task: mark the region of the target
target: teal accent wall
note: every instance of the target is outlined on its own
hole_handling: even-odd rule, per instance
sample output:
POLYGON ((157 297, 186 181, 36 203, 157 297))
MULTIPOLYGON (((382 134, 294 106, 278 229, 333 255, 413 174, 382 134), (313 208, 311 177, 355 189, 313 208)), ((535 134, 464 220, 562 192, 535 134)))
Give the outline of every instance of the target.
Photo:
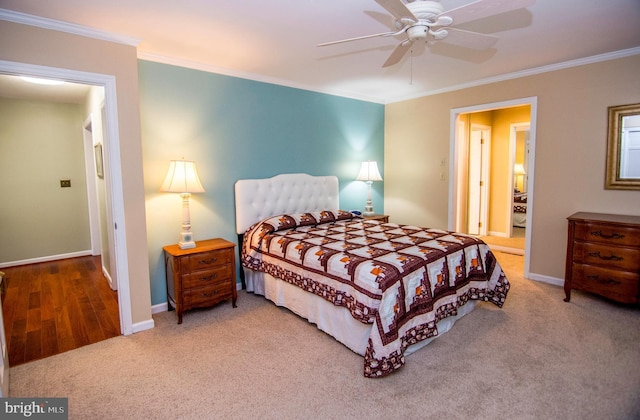
MULTIPOLYGON (((340 208, 347 210, 363 210, 367 194, 365 182, 355 181, 362 160, 376 160, 384 179, 384 105, 351 99, 147 61, 139 61, 139 78, 141 121, 152 304, 157 305, 167 301, 162 246, 178 242, 182 216, 181 198, 176 194, 160 193, 159 188, 166 174, 170 160, 182 158, 196 162, 205 193, 192 195, 190 202, 192 231, 196 240, 220 237, 236 243, 234 193, 234 184, 238 179, 270 177, 282 173, 305 173, 313 175, 337 175, 340 186, 340 208)), ((373 202, 376 213, 383 213, 383 182, 375 182, 373 188, 373 202)))

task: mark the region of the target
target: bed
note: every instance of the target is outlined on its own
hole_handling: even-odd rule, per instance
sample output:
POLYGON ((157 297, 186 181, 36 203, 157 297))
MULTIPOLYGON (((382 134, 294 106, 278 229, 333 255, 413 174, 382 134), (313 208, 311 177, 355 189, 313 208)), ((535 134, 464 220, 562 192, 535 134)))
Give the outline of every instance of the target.
POLYGON ((513 226, 518 227, 526 227, 527 200, 527 193, 514 190, 513 207, 513 226))
POLYGON ((478 302, 490 302, 500 307, 504 304, 510 285, 498 263, 486 244, 472 236, 440 230, 369 220, 340 209, 338 179, 332 176, 312 176, 304 174, 284 174, 266 179, 239 180, 235 186, 236 224, 241 254, 243 286, 250 292, 261 295, 303 317, 364 358, 364 377, 383 377, 399 369, 405 364, 405 358, 451 328, 456 321, 472 311, 478 302))

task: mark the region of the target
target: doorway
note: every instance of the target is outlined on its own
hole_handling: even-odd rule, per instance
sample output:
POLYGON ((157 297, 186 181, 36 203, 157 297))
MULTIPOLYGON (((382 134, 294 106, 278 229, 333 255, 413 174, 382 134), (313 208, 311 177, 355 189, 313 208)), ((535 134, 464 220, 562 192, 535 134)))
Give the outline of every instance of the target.
POLYGON ((492 148, 494 157, 490 166, 490 179, 494 181, 488 193, 489 210, 487 232, 493 236, 508 238, 512 236, 512 215, 514 196, 514 175, 515 149, 511 151, 510 134, 510 124, 503 122, 511 109, 528 106, 529 142, 526 177, 519 179, 527 193, 527 209, 524 219, 524 274, 529 276, 530 264, 529 252, 531 241, 533 198, 533 184, 535 168, 535 133, 537 110, 537 98, 533 97, 514 100, 453 109, 450 114, 450 125, 451 129, 450 152, 449 215, 449 229, 462 232, 468 232, 469 185, 471 152, 469 142, 472 120, 467 117, 469 114, 482 113, 487 125, 494 127, 492 131, 492 148), (495 159, 496 154, 505 157, 501 160, 495 159))
POLYGON ((12 75, 23 75, 64 80, 70 82, 104 87, 104 93, 104 157, 105 189, 107 197, 107 209, 112 215, 112 219, 108 221, 113 238, 108 245, 113 261, 114 270, 117 280, 117 292, 119 305, 120 331, 122 335, 128 335, 133 333, 126 238, 126 228, 124 222, 124 206, 122 173, 120 163, 120 146, 115 76, 96 73, 91 73, 45 66, 5 61, 0 61, 0 73, 12 75))

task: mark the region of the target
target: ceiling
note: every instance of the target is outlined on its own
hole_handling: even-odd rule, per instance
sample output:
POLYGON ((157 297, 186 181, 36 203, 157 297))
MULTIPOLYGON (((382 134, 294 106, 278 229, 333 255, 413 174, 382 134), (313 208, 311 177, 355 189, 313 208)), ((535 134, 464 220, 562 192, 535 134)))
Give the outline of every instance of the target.
MULTIPOLYGON (((491 49, 480 51, 440 43, 426 46, 422 43, 396 65, 385 68, 381 67, 402 38, 378 37, 318 48, 319 43, 384 32, 392 30, 390 14, 373 0, 182 0, 55 0, 0 0, 0 8, 84 26, 137 40, 139 58, 380 103, 387 103, 467 87, 492 81, 615 57, 640 53, 640 0, 538 0, 530 7, 462 24, 459 28, 498 36, 499 40, 491 49)), ((440 0, 447 10, 469 3, 473 0, 440 0)))

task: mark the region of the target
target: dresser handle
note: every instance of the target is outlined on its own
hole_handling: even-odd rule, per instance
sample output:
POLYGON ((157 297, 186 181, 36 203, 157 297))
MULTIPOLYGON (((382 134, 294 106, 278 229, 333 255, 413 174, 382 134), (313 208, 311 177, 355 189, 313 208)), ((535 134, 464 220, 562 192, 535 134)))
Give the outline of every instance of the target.
POLYGON ((600 254, 599 250, 598 252, 592 252, 587 254, 591 257, 598 258, 599 258, 606 261, 619 261, 623 260, 623 257, 619 257, 615 255, 612 255, 607 257, 600 255, 600 254))
POLYGON ((219 291, 215 290, 208 293, 201 293, 201 297, 211 297, 217 294, 218 292, 219 291))
POLYGON ((592 276, 587 276, 588 279, 596 281, 601 284, 619 285, 621 282, 610 278, 608 279, 600 279, 598 275, 590 275, 592 276))
POLYGON ((200 281, 204 282, 215 279, 217 277, 217 273, 215 273, 209 276, 199 278, 200 281))
POLYGON ((594 236, 598 236, 604 239, 622 239, 626 236, 625 235, 617 233, 613 233, 610 235, 605 235, 600 231, 593 231, 589 233, 594 236))
POLYGON ((210 264, 217 261, 219 259, 214 257, 205 260, 201 260, 200 259, 199 264, 210 264))

